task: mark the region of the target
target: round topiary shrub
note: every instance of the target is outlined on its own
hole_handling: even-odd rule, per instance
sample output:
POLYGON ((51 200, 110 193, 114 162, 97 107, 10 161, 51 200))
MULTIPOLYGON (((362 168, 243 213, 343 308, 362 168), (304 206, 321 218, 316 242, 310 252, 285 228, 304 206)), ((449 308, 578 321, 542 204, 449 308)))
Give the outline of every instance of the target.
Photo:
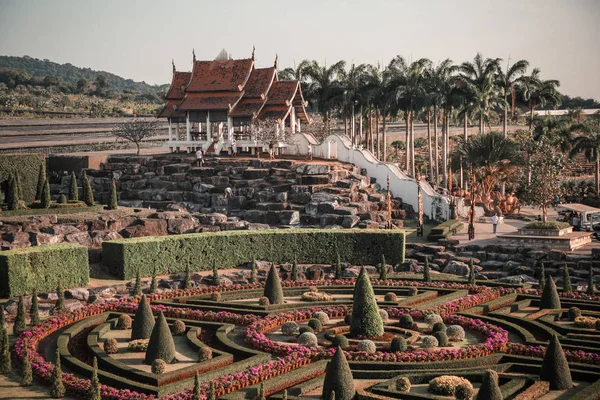
POLYGON ((387 323, 389 320, 389 316, 386 310, 380 309, 379 312, 381 318, 383 323, 387 323))
POLYGON ((104 343, 104 349, 107 354, 116 354, 118 351, 118 343, 116 339, 114 338, 108 338, 104 343))
POLYGON ((62 204, 66 204, 67 202, 67 197, 63 194, 61 194, 58 198, 57 203, 62 204))
POLYGON ((313 333, 315 332, 314 329, 308 326, 302 326, 304 327, 300 327, 298 331, 299 335, 306 332, 313 333))
POLYGON ((399 324, 401 328, 408 329, 412 329, 414 322, 412 316, 409 314, 404 314, 400 317, 399 322, 399 324))
POLYGON ((317 337, 314 333, 308 332, 303 332, 298 338, 298 344, 307 347, 316 347, 318 343, 317 337))
POLYGON ((215 292, 214 291, 211 295, 211 299, 212 301, 221 302, 222 300, 222 293, 219 291, 215 292))
POLYGON ((446 328, 446 333, 450 341, 460 341, 464 340, 465 336, 465 332, 463 327, 459 325, 451 325, 446 328))
POLYGON ((149 340, 150 339, 135 339, 137 340, 133 340, 128 343, 128 350, 134 352, 143 352, 147 351, 149 340))
POLYGON ((437 339, 433 336, 432 336, 427 335, 422 337, 421 346, 422 348, 427 349, 432 349, 436 347, 438 347, 439 343, 437 339))
POLYGON ((462 377, 454 376, 443 375, 430 380, 428 390, 433 393, 438 395, 447 396, 451 396, 455 394, 456 389, 459 385, 463 385, 470 386, 472 391, 473 386, 468 380, 462 377))
POLYGON ((396 337, 392 339, 391 344, 391 351, 394 352, 402 352, 406 351, 408 347, 406 339, 403 337, 396 337))
POLYGON ((327 314, 327 313, 320 311, 316 311, 312 316, 312 318, 314 318, 318 319, 321 323, 323 325, 327 324, 330 320, 328 315, 327 314))
POLYGON ((131 329, 132 325, 132 320, 130 316, 126 314, 121 314, 118 318, 117 320, 116 329, 122 330, 126 330, 131 329))
POLYGON ((309 291, 314 293, 318 292, 318 288, 315 286, 310 286, 309 289, 309 291))
POLYGON ((409 379, 406 377, 402 377, 397 380, 396 379, 395 386, 396 390, 402 392, 409 392, 411 387, 411 383, 409 379))
POLYGON ((570 307, 568 311, 569 319, 573 322, 576 318, 581 316, 582 314, 581 310, 577 307, 570 307))
POLYGON ((268 298, 264 296, 262 297, 260 297, 258 301, 259 305, 264 306, 269 306, 270 304, 270 302, 268 298))
POLYGON ((370 340, 362 340, 357 343, 357 350, 362 351, 370 353, 375 353, 376 351, 376 346, 374 342, 370 340))
POLYGON ((461 384, 456 387, 454 395, 457 400, 471 400, 474 394, 473 386, 469 383, 470 384, 461 384))
POLYGON ((295 335, 297 334, 299 330, 299 326, 296 322, 292 321, 288 321, 281 326, 281 330, 284 335, 289 336, 295 335))
POLYGON ((176 320, 172 325, 172 329, 171 327, 172 333, 174 335, 180 335, 186 332, 186 326, 184 322, 180 320, 176 320))
POLYGON ((437 331, 446 332, 447 328, 445 324, 442 322, 436 322, 432 327, 432 333, 439 332, 437 331))
POLYGON ((209 360, 213 358, 213 353, 211 348, 207 346, 204 346, 199 349, 198 354, 198 361, 202 362, 205 361, 209 360))
POLYGON ((574 325, 577 327, 591 329, 595 328, 597 320, 599 319, 589 316, 579 316, 574 319, 574 325))
POLYGON ((151 370, 153 374, 160 374, 164 373, 166 369, 166 365, 167 365, 165 361, 161 359, 157 359, 152 362, 151 366, 151 370))
POLYGON ((397 302, 398 300, 398 298, 396 294, 392 292, 389 292, 385 294, 384 300, 387 302, 397 302))
POLYGON ((337 334, 335 330, 333 329, 329 329, 331 330, 327 330, 324 335, 325 339, 330 340, 332 340, 336 335, 337 334))
POLYGON ((313 318, 308 321, 307 325, 311 328, 316 332, 320 332, 322 329, 322 324, 320 320, 315 318, 313 318))
POLYGON ((351 314, 347 314, 344 318, 344 322, 349 325, 351 324, 352 320, 352 316, 351 314))
POLYGON ((433 334, 433 336, 437 339, 439 347, 443 347, 448 346, 449 342, 448 336, 447 336, 446 332, 442 331, 438 331, 433 334))
POLYGON ((332 345, 335 347, 339 347, 343 348, 348 346, 349 345, 349 341, 346 336, 342 335, 336 335, 332 340, 332 345))
POLYGON ((425 316, 424 321, 426 323, 431 327, 436 323, 443 323, 443 321, 442 317, 436 314, 429 314, 425 316))
POLYGON ((415 287, 411 287, 409 290, 410 297, 411 296, 416 296, 418 293, 418 289, 415 287))
POLYGON ((597 330, 599 330, 600 332, 600 319, 598 319, 595 324, 596 331, 597 330))

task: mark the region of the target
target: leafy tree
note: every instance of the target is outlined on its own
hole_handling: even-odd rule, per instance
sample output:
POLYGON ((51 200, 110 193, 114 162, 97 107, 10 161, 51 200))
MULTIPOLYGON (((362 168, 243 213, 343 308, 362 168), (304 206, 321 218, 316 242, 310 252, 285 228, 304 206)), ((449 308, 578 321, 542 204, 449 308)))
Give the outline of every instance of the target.
POLYGON ((77 81, 76 85, 76 89, 77 93, 84 93, 88 87, 88 83, 85 79, 81 78, 77 81))
POLYGON ((22 333, 26 331, 26 312, 25 307, 24 300, 23 296, 20 296, 18 301, 17 312, 14 323, 13 330, 16 335, 20 335, 22 333))
POLYGON ((74 171, 72 171, 69 190, 69 194, 68 197, 69 201, 77 202, 78 200, 78 189, 76 177, 74 171))
POLYGON ((355 338, 372 338, 381 336, 384 332, 383 322, 381 318, 373 290, 368 275, 363 266, 356 281, 354 289, 352 318, 350 328, 350 335, 355 338))
POLYGON ((65 388, 62 381, 62 374, 60 358, 60 351, 57 347, 55 358, 54 368, 53 372, 51 376, 51 389, 50 394, 52 398, 60 398, 64 397, 65 393, 65 388))
POLYGON ((593 296, 595 293, 595 289, 593 271, 592 266, 590 266, 589 269, 588 277, 588 281, 587 294, 591 296, 593 296))
POLYGON ((65 306, 64 302, 65 298, 61 280, 59 280, 57 286, 56 293, 58 298, 55 304, 55 310, 59 312, 61 312, 65 311, 65 306))
POLYGON ((32 327, 40 325, 41 321, 40 320, 39 309, 38 304, 37 291, 34 287, 34 290, 32 294, 32 303, 30 309, 30 323, 32 327))
POLYGON ((572 292, 572 288, 570 276, 569 272, 568 267, 565 263, 562 270, 563 276, 563 292, 567 293, 572 292))
POLYGON ((40 166, 40 171, 39 173, 37 186, 35 200, 37 200, 41 201, 42 197, 42 193, 43 191, 46 178, 46 173, 45 162, 42 162, 40 166))
POLYGON ((427 256, 425 259, 425 263, 423 273, 423 281, 426 282, 431 282, 430 269, 429 263, 429 259, 427 256))
POLYGON ((133 319, 131 336, 131 340, 144 339, 150 338, 152 332, 154 327, 155 323, 151 308, 145 295, 142 295, 141 299, 133 319))
POLYGON ((19 386, 26 387, 31 386, 33 379, 33 375, 30 355, 28 346, 24 346, 23 349, 24 351, 22 369, 22 378, 19 386))
POLYGON ((140 272, 139 267, 136 273, 136 278, 134 287, 133 291, 133 295, 136 296, 140 296, 142 295, 141 280, 140 272))
POLYGON ((113 130, 113 133, 116 137, 130 141, 136 145, 137 153, 135 154, 139 155, 140 149, 140 144, 143 140, 157 135, 159 126, 157 120, 138 119, 134 119, 120 124, 113 130))
POLYGON ((335 392, 335 397, 339 400, 350 400, 354 399, 356 390, 352 374, 345 355, 342 349, 338 347, 334 355, 326 368, 326 372, 323 385, 322 396, 323 399, 329 399, 332 392, 335 392))
POLYGON ((90 207, 94 205, 94 199, 93 192, 86 172, 84 169, 82 180, 83 200, 88 207, 90 207))
POLYGON ((557 289, 554 281, 551 276, 548 276, 540 299, 540 309, 561 309, 561 304, 557 289))
POLYGON ((273 263, 271 263, 271 267, 268 274, 265 284, 263 296, 269 299, 269 304, 284 304, 284 297, 280 279, 279 274, 277 269, 273 263))
POLYGON ((118 206, 117 205, 117 198, 116 183, 115 179, 112 179, 111 183, 111 187, 110 200, 108 207, 107 206, 108 210, 116 210, 118 206))
POLYGON ((167 363, 171 363, 175 359, 176 351, 172 335, 167 322, 162 311, 160 311, 150 336, 144 362, 149 365, 157 359, 163 360, 167 363))
POLYGON ((576 125, 571 128, 572 131, 581 133, 572 140, 572 146, 570 154, 571 157, 578 153, 583 153, 588 162, 594 162, 595 166, 595 184, 596 192, 600 195, 600 159, 599 155, 600 151, 600 125, 598 121, 588 120, 585 123, 576 125))
POLYGON ((50 188, 49 183, 49 179, 45 179, 43 186, 42 194, 41 199, 41 206, 44 208, 49 208, 51 204, 50 188))
POLYGON ((87 393, 87 400, 102 400, 99 378, 98 377, 98 370, 97 357, 94 356, 93 361, 93 369, 91 383, 87 393))
POLYGON ((542 80, 540 76, 540 68, 534 68, 531 75, 522 77, 520 86, 523 99, 528 103, 528 107, 530 111, 529 129, 532 130, 534 118, 534 110, 538 107, 558 107, 561 102, 561 96, 557 89, 560 85, 559 80, 542 80))
POLYGON ((382 252, 381 258, 380 269, 379 273, 380 271, 379 279, 382 280, 387 280, 387 270, 385 257, 383 253, 382 252))
POLYGON ((561 345, 555 333, 551 339, 543 360, 540 376, 540 380, 550 382, 550 390, 563 390, 572 388, 573 386, 570 369, 561 345))

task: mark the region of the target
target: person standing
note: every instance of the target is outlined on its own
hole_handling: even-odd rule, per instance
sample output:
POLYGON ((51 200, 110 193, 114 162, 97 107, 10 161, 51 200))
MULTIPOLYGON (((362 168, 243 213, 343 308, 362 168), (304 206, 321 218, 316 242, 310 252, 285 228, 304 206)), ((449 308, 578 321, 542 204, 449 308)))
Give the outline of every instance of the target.
POLYGON ((203 153, 202 148, 200 148, 196 151, 195 155, 198 167, 202 167, 203 165, 203 153))
POLYGON ((499 221, 499 218, 497 214, 495 212, 494 214, 491 219, 491 220, 493 227, 493 233, 496 234, 497 230, 497 225, 499 221))
POLYGON ((236 157, 237 153, 237 144, 235 139, 232 139, 231 144, 231 149, 233 158, 234 157, 236 157))
POLYGON ((272 160, 274 159, 274 145, 271 141, 269 144, 269 159, 272 160))
POLYGON ((305 160, 312 160, 312 144, 310 143, 308 143, 306 156, 305 160))

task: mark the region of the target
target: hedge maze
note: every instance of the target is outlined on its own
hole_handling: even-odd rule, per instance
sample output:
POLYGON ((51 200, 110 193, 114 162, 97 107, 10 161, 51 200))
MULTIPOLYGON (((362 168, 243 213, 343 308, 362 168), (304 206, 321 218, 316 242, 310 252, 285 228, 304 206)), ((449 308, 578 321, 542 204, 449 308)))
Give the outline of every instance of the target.
MULTIPOLYGON (((28 352, 34 375, 50 383, 55 365, 46 356, 58 350, 62 366, 69 369, 61 375, 67 393, 86 396, 94 389, 91 378, 97 373, 102 399, 298 399, 306 398, 349 399, 593 399, 600 398, 600 297, 579 292, 562 293, 553 285, 546 285, 544 294, 527 286, 458 282, 408 280, 392 275, 382 281, 371 267, 369 276, 364 268, 356 279, 325 279, 317 281, 270 279, 242 285, 216 285, 164 291, 89 305, 76 312, 57 314, 19 337, 14 345, 15 361, 21 363, 28 352), (557 308, 546 308, 541 297, 558 298, 557 308), (271 295, 282 291, 283 299, 271 295)), ((276 263, 269 275, 278 270, 276 263)))

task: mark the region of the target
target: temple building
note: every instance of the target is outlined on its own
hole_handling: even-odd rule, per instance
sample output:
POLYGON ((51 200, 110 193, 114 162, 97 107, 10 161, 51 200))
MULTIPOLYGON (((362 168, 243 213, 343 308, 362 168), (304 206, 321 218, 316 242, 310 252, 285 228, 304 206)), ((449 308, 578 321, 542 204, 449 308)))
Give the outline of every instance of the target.
POLYGON ((266 68, 256 68, 253 49, 252 58, 235 60, 227 56, 226 52, 222 51, 215 61, 197 61, 194 53, 192 72, 177 71, 173 62, 173 74, 171 84, 166 96, 166 104, 158 117, 167 119, 169 128, 169 141, 163 144, 172 150, 185 148, 189 151, 201 148, 209 153, 218 154, 222 151, 229 151, 234 144, 240 152, 255 153, 256 149, 273 145, 277 153, 286 147, 281 135, 291 135, 301 131, 301 126, 310 121, 305 109, 307 104, 303 97, 299 81, 279 81, 277 74, 277 56, 273 66, 266 68), (275 126, 275 135, 266 143, 251 127, 261 120, 272 121, 275 126))

